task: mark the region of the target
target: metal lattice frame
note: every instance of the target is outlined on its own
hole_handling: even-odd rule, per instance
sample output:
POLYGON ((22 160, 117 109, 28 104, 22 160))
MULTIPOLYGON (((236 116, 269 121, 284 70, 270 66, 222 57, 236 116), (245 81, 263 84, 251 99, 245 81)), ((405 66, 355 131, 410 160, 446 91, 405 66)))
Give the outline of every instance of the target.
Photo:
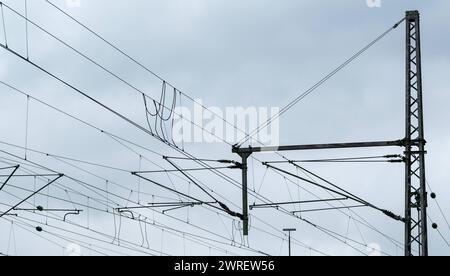
POLYGON ((259 152, 269 152, 315 150, 321 149, 387 147, 399 146, 405 148, 405 217, 402 218, 386 210, 381 210, 391 218, 405 222, 405 256, 417 255, 428 256, 427 220, 427 199, 425 169, 425 147, 423 111, 420 30, 420 16, 418 11, 408 11, 405 18, 406 24, 406 120, 406 132, 405 139, 394 141, 360 142, 352 143, 317 144, 268 147, 253 147, 243 148, 235 146, 233 152, 239 154, 242 159, 243 205, 244 235, 248 235, 247 174, 247 160, 251 154, 259 152))
POLYGON ((425 173, 425 146, 423 116, 422 85, 420 30, 420 16, 418 11, 411 11, 406 13, 406 147, 405 151, 406 201, 405 216, 406 220, 405 231, 405 255, 410 256, 417 255, 424 256, 428 256, 427 225, 427 213, 426 215, 427 199, 425 173))

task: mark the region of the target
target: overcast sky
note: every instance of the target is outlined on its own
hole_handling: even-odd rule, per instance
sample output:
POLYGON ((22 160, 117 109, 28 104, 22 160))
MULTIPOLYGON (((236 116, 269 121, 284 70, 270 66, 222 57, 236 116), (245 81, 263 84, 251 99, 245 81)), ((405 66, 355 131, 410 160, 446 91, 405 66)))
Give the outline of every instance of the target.
MULTIPOLYGON (((421 14, 425 116, 427 147, 427 178, 446 216, 450 217, 448 162, 450 147, 448 78, 450 1, 380 0, 381 7, 369 8, 365 0, 321 1, 267 0, 134 0, 129 1, 81 0, 79 7, 67 4, 74 1, 52 0, 54 4, 87 25, 159 75, 193 98, 201 99, 206 107, 283 107, 403 17, 406 10, 419 10, 421 14)), ((27 151, 27 159, 68 176, 20 206, 28 209, 40 205, 48 209, 82 209, 81 215, 69 217, 69 224, 60 221, 65 212, 39 213, 17 211, 18 217, 6 216, 0 222, 0 253, 15 255, 70 254, 71 242, 80 245, 81 254, 146 254, 193 255, 258 254, 243 248, 239 222, 219 210, 197 206, 161 214, 152 209, 137 210, 143 220, 157 225, 147 225, 111 214, 112 207, 130 207, 156 202, 188 200, 127 173, 27 151), (83 181, 89 185, 73 181, 69 177, 83 181), (43 232, 35 231, 36 226, 43 227, 43 232)), ((28 105, 28 128, 26 128, 27 98, 0 83, 0 149, 16 155, 19 159, 0 151, 1 167, 24 162, 23 168, 48 173, 23 160, 25 150, 8 146, 5 142, 51 154, 121 168, 127 171, 170 169, 170 165, 159 156, 136 145, 140 145, 163 155, 180 156, 177 152, 92 102, 6 50, 0 49, 0 80, 99 128, 94 129, 33 100, 28 105), (135 144, 115 140, 98 129, 114 134, 135 144)), ((403 24, 319 89, 282 116, 280 124, 280 144, 290 144, 390 140, 404 138, 405 29, 403 24)), ((380 248, 383 254, 402 255, 403 226, 376 211, 364 209, 305 213, 303 218, 332 231, 334 238, 301 220, 272 209, 251 210, 251 226, 247 246, 270 255, 285 255, 288 247, 282 228, 296 228, 293 255, 358 255, 371 253, 365 245, 380 248)), ((28 24, 28 59, 145 127, 146 123, 142 95, 33 26, 28 24)), ((129 60, 42 0, 28 0, 28 15, 32 21, 155 99, 160 99, 161 81, 129 60)), ((376 205, 404 215, 404 170, 402 164, 306 164, 307 168, 376 205)), ((294 201, 327 198, 331 195, 306 183, 278 175, 255 161, 250 164, 250 188, 274 202, 294 201)), ((233 211, 241 212, 241 193, 238 187, 210 172, 193 173, 213 195, 221 198, 233 211)), ((7 45, 21 56, 27 56, 25 21, 4 7, 7 45)), ((0 193, 0 212, 24 198, 35 188, 33 177, 15 177, 0 193)), ((401 154, 400 149, 350 150, 291 153, 286 155, 293 159, 328 158, 372 155, 401 154)), ((199 158, 239 160, 225 143, 186 143, 186 151, 199 158)), ((211 198, 178 173, 170 176, 163 173, 148 176, 154 180, 208 202, 211 198)), ((440 213, 435 200, 429 200, 429 214, 446 240, 450 242, 450 227, 440 213)), ((450 248, 436 230, 430 229, 430 254, 449 255, 450 248)), ((23 14, 24 1, 4 0, 5 4, 23 14)), ((329 207, 329 205, 288 206, 289 211, 329 207)), ((262 161, 281 159, 274 153, 254 156, 262 161)), ((239 170, 223 172, 240 183, 239 170)), ((184 168, 197 167, 194 162, 176 161, 184 168)), ((183 104, 192 109, 192 102, 183 96, 183 104)), ((45 184, 45 180, 37 179, 37 189, 45 184)), ((250 204, 262 202, 250 196, 250 204)), ((0 43, 6 44, 2 28, 0 43)), ((295 175, 295 168, 284 166, 295 175)))

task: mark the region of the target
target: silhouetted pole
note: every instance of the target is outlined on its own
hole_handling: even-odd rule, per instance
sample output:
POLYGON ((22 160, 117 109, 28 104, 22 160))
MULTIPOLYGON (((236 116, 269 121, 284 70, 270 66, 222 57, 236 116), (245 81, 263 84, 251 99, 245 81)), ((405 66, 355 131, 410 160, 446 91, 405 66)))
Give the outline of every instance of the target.
POLYGON ((428 256, 427 221, 427 199, 425 169, 425 156, 426 152, 425 147, 423 110, 422 89, 421 52, 420 27, 420 15, 418 11, 408 11, 406 14, 406 120, 405 124, 406 128, 405 165, 405 256, 411 256, 415 255, 424 256, 428 256))
POLYGON ((295 232, 297 230, 293 228, 289 228, 287 229, 283 229, 284 232, 288 232, 288 242, 289 252, 289 256, 291 256, 291 232, 295 232))

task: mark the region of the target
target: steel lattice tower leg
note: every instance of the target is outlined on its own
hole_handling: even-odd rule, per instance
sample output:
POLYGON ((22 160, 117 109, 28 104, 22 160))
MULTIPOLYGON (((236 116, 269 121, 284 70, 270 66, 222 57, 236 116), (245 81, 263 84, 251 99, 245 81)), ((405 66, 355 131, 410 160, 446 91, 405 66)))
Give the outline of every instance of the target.
POLYGON ((406 199, 405 216, 406 220, 405 233, 405 255, 410 256, 417 255, 424 256, 428 256, 427 223, 427 199, 425 169, 425 146, 423 114, 422 87, 421 57, 420 28, 420 16, 418 11, 408 11, 406 14, 406 141, 405 159, 406 193, 406 199))

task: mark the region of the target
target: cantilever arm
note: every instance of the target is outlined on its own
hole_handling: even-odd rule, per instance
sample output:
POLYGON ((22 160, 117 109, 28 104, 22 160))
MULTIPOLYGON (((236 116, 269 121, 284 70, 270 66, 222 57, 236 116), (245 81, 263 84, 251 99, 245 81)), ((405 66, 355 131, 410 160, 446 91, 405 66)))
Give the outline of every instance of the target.
POLYGON ((18 166, 12 167, 9 168, 14 168, 14 169, 11 174, 10 174, 6 180, 2 185, 0 188, 0 192, 2 190, 13 176, 15 172, 19 169, 20 165, 16 165, 18 166))
POLYGON ((34 192, 29 196, 24 199, 14 206, 10 208, 10 209, 5 212, 1 214, 0 213, 0 218, 6 215, 11 211, 16 209, 19 206, 34 196, 39 193, 46 188, 51 185, 64 176, 65 175, 61 174, 59 176, 38 190, 34 192))

